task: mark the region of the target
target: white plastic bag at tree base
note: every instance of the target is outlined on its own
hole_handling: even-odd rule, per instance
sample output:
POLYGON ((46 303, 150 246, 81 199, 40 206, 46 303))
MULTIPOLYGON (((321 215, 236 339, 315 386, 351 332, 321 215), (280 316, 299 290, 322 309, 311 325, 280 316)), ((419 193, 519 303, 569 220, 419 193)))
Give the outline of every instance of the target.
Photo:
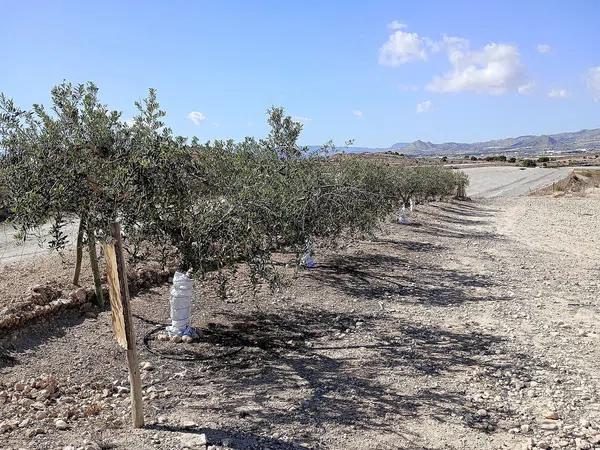
POLYGON ((314 246, 311 240, 307 239, 305 242, 305 249, 302 257, 300 261, 301 266, 309 269, 316 267, 316 262, 313 257, 314 253, 314 246))
POLYGON ((307 252, 305 252, 302 257, 301 260, 301 264, 302 266, 310 269, 316 267, 316 263, 312 256, 307 252))
POLYGON ((398 214, 398 222, 401 224, 409 224, 410 222, 410 216, 409 211, 407 211, 405 206, 403 205, 398 214))
POLYGON ((173 285, 170 292, 171 293, 170 304, 171 325, 166 328, 167 333, 172 336, 177 335, 181 336, 186 335, 196 337, 197 333, 195 329, 189 325, 191 317, 191 305, 193 290, 193 283, 191 278, 185 273, 176 271, 173 278, 173 285))

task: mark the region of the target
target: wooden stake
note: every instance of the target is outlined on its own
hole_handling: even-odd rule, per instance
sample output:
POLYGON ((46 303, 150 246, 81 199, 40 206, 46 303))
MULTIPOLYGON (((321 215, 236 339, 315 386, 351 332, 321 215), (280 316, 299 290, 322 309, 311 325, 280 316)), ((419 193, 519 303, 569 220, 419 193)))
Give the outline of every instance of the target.
POLYGON ((130 299, 127 278, 126 262, 123 253, 123 246, 121 234, 121 228, 119 223, 113 223, 112 228, 114 243, 122 308, 124 329, 127 346, 127 359, 128 363, 131 392, 132 408, 132 416, 134 429, 144 426, 142 394, 142 388, 137 350, 135 334, 130 307, 130 299))

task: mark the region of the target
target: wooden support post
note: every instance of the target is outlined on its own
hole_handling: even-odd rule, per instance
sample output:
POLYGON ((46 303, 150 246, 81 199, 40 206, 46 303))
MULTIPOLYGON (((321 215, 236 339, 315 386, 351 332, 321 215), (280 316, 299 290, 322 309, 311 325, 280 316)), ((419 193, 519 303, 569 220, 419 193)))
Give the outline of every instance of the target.
POLYGON ((105 244, 105 251, 107 266, 107 275, 109 283, 112 319, 117 342, 126 349, 129 372, 133 425, 136 429, 144 425, 142 393, 142 388, 135 334, 130 307, 130 299, 127 278, 126 262, 124 257, 120 223, 113 223, 112 228, 113 243, 105 244))

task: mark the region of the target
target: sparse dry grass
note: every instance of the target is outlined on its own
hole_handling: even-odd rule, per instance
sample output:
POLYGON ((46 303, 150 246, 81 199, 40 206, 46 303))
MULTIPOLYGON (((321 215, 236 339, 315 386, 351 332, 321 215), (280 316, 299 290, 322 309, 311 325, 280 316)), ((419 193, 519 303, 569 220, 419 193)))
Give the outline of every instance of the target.
POLYGON ((569 195, 585 196, 589 189, 598 188, 600 187, 600 170, 592 169, 575 169, 569 176, 562 180, 532 192, 531 195, 537 196, 542 195, 552 195, 556 196, 569 195))

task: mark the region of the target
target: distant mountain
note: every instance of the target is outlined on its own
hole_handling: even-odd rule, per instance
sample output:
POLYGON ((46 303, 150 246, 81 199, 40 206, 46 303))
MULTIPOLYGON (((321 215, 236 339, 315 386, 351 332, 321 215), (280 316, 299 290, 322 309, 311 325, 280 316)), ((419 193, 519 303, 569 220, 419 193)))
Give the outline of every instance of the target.
POLYGON ((475 154, 516 153, 540 153, 547 152, 552 153, 600 150, 600 128, 591 130, 583 130, 576 132, 569 132, 550 135, 531 135, 473 143, 449 143, 435 144, 418 140, 402 147, 402 152, 407 155, 420 156, 428 156, 450 154, 475 154))
MULTIPOLYGON (((579 151, 583 152, 590 151, 600 151, 600 127, 599 129, 585 130, 548 135, 530 135, 472 143, 458 143, 452 142, 437 144, 420 140, 409 143, 398 142, 387 148, 357 147, 339 147, 334 150, 338 153, 367 153, 392 151, 411 156, 430 156, 456 154, 480 155, 485 154, 517 153, 521 154, 558 153, 579 151)), ((316 146, 309 146, 314 150, 320 148, 316 146)))

